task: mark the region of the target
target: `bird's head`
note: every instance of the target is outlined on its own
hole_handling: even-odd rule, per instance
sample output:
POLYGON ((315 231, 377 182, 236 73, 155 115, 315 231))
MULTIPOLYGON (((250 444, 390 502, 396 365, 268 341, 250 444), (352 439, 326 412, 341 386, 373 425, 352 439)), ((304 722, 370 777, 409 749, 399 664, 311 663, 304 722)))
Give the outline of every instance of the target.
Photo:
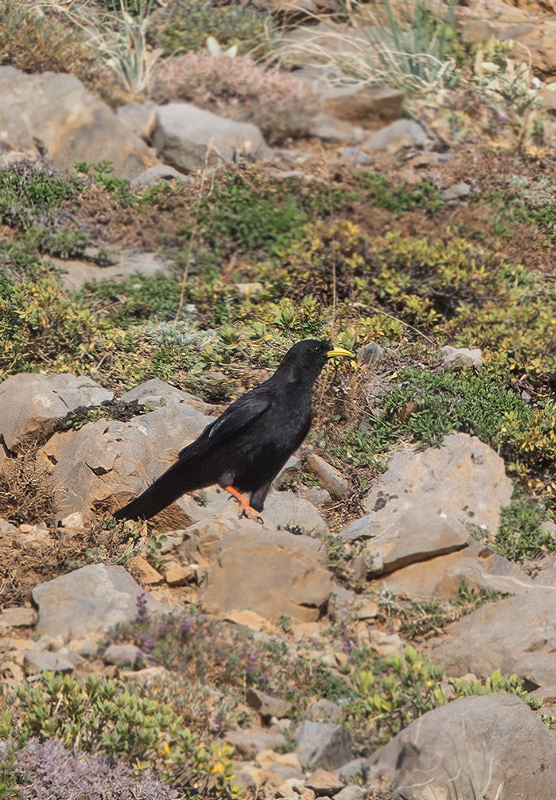
POLYGON ((339 347, 332 348, 329 342, 313 339, 309 339, 295 343, 287 353, 277 371, 284 373, 288 373, 290 382, 302 380, 312 384, 316 380, 324 366, 330 358, 341 357, 354 358, 353 353, 346 349, 339 347))

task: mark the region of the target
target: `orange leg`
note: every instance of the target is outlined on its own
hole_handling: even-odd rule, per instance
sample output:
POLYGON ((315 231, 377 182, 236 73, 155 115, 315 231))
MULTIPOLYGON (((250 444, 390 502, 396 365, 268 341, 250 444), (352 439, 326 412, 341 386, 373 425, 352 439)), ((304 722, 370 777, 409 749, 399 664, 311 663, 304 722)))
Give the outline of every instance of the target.
POLYGON ((256 521, 262 521, 262 520, 255 510, 250 507, 249 500, 231 486, 226 486, 224 489, 240 502, 240 517, 245 516, 256 521))

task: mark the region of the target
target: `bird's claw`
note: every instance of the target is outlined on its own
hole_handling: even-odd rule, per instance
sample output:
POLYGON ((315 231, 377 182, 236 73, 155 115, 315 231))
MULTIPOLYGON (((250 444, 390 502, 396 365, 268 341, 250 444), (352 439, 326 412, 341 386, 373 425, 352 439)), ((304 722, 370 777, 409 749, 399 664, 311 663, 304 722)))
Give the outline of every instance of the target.
POLYGON ((245 518, 256 522, 264 526, 264 521, 262 517, 255 512, 250 506, 245 506, 247 507, 242 508, 239 513, 238 518, 239 519, 245 518))

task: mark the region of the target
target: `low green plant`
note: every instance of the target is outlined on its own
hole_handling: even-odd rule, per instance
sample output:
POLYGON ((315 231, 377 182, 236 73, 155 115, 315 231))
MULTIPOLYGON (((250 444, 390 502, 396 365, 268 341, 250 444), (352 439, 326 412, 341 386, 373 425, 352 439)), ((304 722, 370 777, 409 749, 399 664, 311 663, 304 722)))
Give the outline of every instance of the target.
POLYGON ((400 214, 419 209, 432 214, 439 210, 444 204, 438 189, 426 181, 422 181, 410 185, 398 184, 392 187, 391 182, 386 176, 369 171, 356 176, 363 189, 369 190, 371 195, 370 204, 400 214))
POLYGON ((55 738, 84 751, 122 758, 133 764, 136 770, 140 771, 151 765, 155 766, 163 778, 171 782, 179 772, 182 781, 198 792, 234 797, 238 791, 233 782, 232 748, 225 744, 214 744, 207 746, 200 741, 198 736, 182 725, 182 718, 176 715, 170 705, 161 703, 150 698, 146 689, 136 688, 128 691, 123 684, 93 675, 89 677, 83 687, 73 676, 44 672, 37 687, 23 686, 17 691, 23 714, 22 725, 24 732, 44 739, 55 738))
POLYGON ((479 375, 422 369, 408 368, 400 371, 395 385, 384 401, 384 417, 391 425, 411 434, 421 446, 437 445, 442 443, 444 437, 448 432, 457 431, 469 433, 494 446, 500 445, 504 440, 504 428, 510 414, 523 426, 527 426, 528 408, 511 390, 502 388, 493 376, 484 371, 479 375))
POLYGON ((453 692, 448 688, 443 665, 432 665, 425 656, 408 645, 404 653, 384 660, 376 658, 372 659, 364 651, 358 654, 358 666, 352 677, 358 694, 346 707, 346 714, 350 721, 356 740, 361 736, 377 737, 383 743, 424 713, 444 705, 455 697, 501 693, 515 694, 536 711, 543 703, 524 689, 523 682, 517 675, 505 676, 497 669, 484 681, 452 680, 453 692))
POLYGON ((23 793, 18 774, 17 763, 17 752, 23 746, 26 736, 17 734, 14 719, 13 709, 7 708, 0 711, 0 740, 2 744, 0 752, 0 800, 21 800, 23 793))
POLYGON ((513 561, 527 561, 531 559, 541 557, 556 550, 556 539, 553 534, 541 527, 543 522, 551 518, 548 512, 547 505, 529 497, 522 487, 518 487, 515 491, 511 504, 501 509, 500 525, 495 537, 494 544, 500 554, 513 561))
POLYGON ((213 37, 224 50, 235 46, 240 54, 260 58, 268 51, 274 37, 274 28, 271 18, 241 5, 220 6, 210 0, 188 0, 177 5, 162 20, 154 34, 156 44, 163 49, 164 55, 173 56, 187 52, 205 50, 208 37, 213 37))

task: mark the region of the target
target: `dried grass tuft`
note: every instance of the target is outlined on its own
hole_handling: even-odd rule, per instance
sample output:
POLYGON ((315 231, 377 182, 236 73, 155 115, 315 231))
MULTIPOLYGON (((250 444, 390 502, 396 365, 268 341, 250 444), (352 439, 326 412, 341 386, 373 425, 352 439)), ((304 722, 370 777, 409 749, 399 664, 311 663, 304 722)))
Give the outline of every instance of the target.
POLYGON ((23 523, 34 524, 40 522, 52 525, 56 508, 55 493, 49 479, 48 469, 37 463, 34 453, 29 450, 24 452, 18 457, 5 460, 0 478, 0 517, 14 523, 23 523))
POLYGON ((190 53, 184 56, 168 59, 159 65, 155 81, 154 95, 158 101, 173 101, 178 100, 193 103, 199 107, 238 121, 253 123, 260 128, 269 142, 276 143, 287 137, 302 137, 310 134, 313 116, 320 110, 321 102, 318 96, 307 86, 291 75, 277 69, 265 70, 248 57, 213 56, 205 53, 190 53))

